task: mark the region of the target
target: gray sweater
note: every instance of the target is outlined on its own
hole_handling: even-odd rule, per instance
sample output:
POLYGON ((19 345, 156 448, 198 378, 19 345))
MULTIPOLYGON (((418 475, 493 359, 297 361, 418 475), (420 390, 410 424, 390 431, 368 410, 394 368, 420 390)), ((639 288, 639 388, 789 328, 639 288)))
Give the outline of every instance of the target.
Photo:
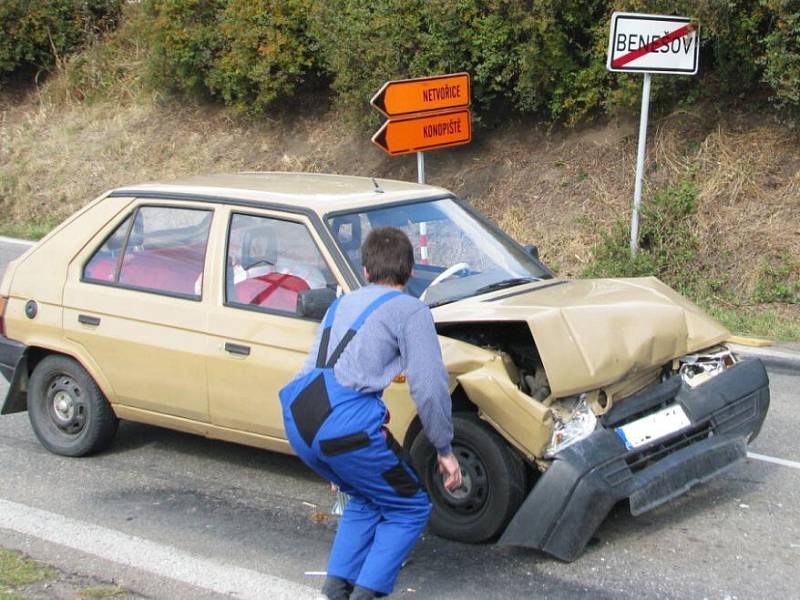
MULTIPOLYGON (((403 294, 388 301, 373 312, 347 346, 334 367, 334 374, 341 385, 366 393, 381 393, 399 373, 405 373, 425 433, 439 454, 448 454, 451 450, 453 430, 447 372, 444 366, 431 312, 425 303, 412 296, 403 294)), ((369 285, 346 295, 340 301, 332 327, 328 348, 329 356, 357 317, 373 300, 389 291, 385 286, 369 285)), ((321 326, 313 346, 305 362, 302 373, 307 373, 315 367, 321 334, 321 326)))

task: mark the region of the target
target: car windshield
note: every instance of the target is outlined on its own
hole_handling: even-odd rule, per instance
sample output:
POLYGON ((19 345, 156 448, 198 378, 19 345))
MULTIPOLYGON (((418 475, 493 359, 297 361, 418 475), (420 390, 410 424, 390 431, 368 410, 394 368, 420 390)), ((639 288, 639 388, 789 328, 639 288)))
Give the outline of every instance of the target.
POLYGON ((414 246, 415 260, 414 272, 406 287, 406 291, 433 306, 483 293, 551 277, 550 272, 519 245, 508 238, 494 231, 452 199, 441 199, 363 210, 329 217, 327 223, 343 252, 348 258, 358 276, 362 277, 361 245, 371 229, 386 226, 397 227, 406 233, 414 246))

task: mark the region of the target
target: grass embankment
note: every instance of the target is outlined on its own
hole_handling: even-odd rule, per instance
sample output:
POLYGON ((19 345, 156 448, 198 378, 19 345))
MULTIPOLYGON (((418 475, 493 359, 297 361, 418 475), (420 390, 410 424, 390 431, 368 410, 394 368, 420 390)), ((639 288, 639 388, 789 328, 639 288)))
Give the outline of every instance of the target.
POLYGON ((21 553, 0 548, 0 600, 21 600, 49 598, 74 598, 74 600, 96 600, 131 597, 130 593, 125 587, 104 584, 93 581, 88 585, 88 578, 69 576, 47 565, 26 556, 21 553))
POLYGON ((23 596, 17 595, 18 590, 26 586, 55 578, 56 572, 52 569, 28 558, 19 553, 0 549, 0 600, 23 600, 23 596))
MULTIPOLYGON (((634 178, 637 126, 631 118, 575 129, 549 129, 515 117, 494 130, 477 130, 471 146, 428 154, 428 182, 454 190, 523 243, 537 243, 544 261, 565 277, 655 275, 693 299, 736 333, 790 340, 800 340, 800 136, 768 116, 705 105, 657 116, 651 120, 642 221, 642 250, 636 261, 629 260, 627 235, 634 178)), ((0 234, 36 238, 107 188, 147 180, 163 180, 196 173, 247 170, 282 170, 343 173, 416 180, 415 157, 388 158, 368 141, 371 132, 361 131, 327 104, 326 98, 305 97, 289 109, 258 120, 237 116, 218 106, 165 98, 143 85, 144 48, 137 40, 134 21, 126 21, 114 34, 65 62, 40 88, 0 99, 0 234)))

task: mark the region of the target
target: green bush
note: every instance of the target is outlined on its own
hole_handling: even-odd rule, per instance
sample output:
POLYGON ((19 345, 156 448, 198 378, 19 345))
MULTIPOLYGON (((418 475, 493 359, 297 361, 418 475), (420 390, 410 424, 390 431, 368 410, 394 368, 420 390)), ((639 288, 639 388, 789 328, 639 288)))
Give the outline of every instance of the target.
POLYGON ((378 119, 368 108, 368 100, 386 80, 469 70, 473 75, 473 93, 477 88, 480 99, 482 87, 493 79, 487 70, 476 72, 466 60, 468 55, 484 53, 489 46, 496 46, 507 30, 501 23, 493 39, 470 40, 465 34, 467 29, 479 38, 483 29, 480 22, 490 16, 475 10, 463 10, 471 3, 450 1, 430 2, 423 0, 377 0, 369 3, 357 0, 332 0, 324 3, 317 3, 311 13, 310 32, 317 42, 323 65, 332 76, 332 88, 341 106, 353 113, 378 119))
POLYGON ((204 93, 216 96, 238 109, 253 113, 263 112, 277 99, 290 97, 307 79, 314 79, 315 57, 312 44, 306 34, 306 17, 312 0, 152 0, 147 5, 150 35, 149 79, 157 87, 185 93, 204 93))
MULTIPOLYGON (((471 74, 474 105, 478 116, 488 121, 500 118, 504 109, 548 115, 563 108, 558 98, 566 95, 574 73, 592 62, 586 52, 595 46, 592 28, 605 1, 581 2, 577 0, 441 0, 434 2, 423 0, 333 0, 316 4, 311 14, 311 35, 317 41, 321 59, 333 78, 332 87, 342 107, 366 114, 366 102, 386 80, 425 76, 441 73, 466 71, 471 74)), ((578 84, 587 95, 595 94, 597 79, 582 77, 578 84)))
POLYGON ((109 101, 122 102, 139 98, 145 90, 143 67, 147 51, 147 47, 142 7, 141 3, 129 3, 124 6, 118 27, 91 43, 84 49, 71 55, 66 61, 62 61, 59 70, 59 77, 51 78, 40 90, 41 99, 51 103, 80 102, 90 104, 96 101, 109 101))
POLYGON ((53 70, 57 60, 64 58, 67 53, 115 26, 121 10, 123 0, 1 0, 0 5, 0 22, 2 26, 0 37, 0 78, 25 68, 33 69, 37 72, 53 70))
POLYGON ((221 43, 208 77, 209 88, 213 93, 221 95, 227 103, 245 111, 262 112, 278 98, 291 96, 315 67, 312 45, 306 34, 306 16, 311 0, 245 0, 230 2, 222 14, 219 24, 221 43))
POLYGON ((667 110, 679 102, 690 101, 702 95, 744 97, 760 92, 762 77, 783 104, 800 106, 800 48, 797 33, 800 21, 795 0, 533 0, 374 0, 332 0, 316 4, 311 17, 311 35, 317 42, 321 61, 333 76, 333 90, 343 106, 362 113, 366 99, 386 80, 465 70, 471 73, 476 110, 486 121, 508 107, 518 113, 536 115, 551 121, 573 124, 602 113, 635 109, 640 100, 641 76, 607 73, 605 66, 610 16, 615 11, 691 15, 701 23, 701 67, 699 77, 654 77, 652 95, 655 106, 667 110), (764 37, 775 51, 765 57, 764 37))
POLYGON ((762 303, 783 302, 787 303, 800 304, 800 259, 786 254, 763 260, 758 276, 752 298, 755 303, 762 303))
POLYGON ((520 76, 515 89, 514 106, 522 112, 538 114, 552 120, 574 124, 597 112, 603 106, 613 80, 605 68, 605 59, 610 11, 605 0, 579 1, 537 0, 523 21, 525 40, 520 50, 520 76))
POLYGON ((772 91, 772 99, 779 107, 784 108, 796 119, 800 114, 800 3, 796 0, 770 0, 768 3, 772 25, 764 41, 765 51, 759 63, 764 67, 763 80, 772 91))
POLYGON ((697 265, 698 241, 692 227, 692 222, 697 204, 697 188, 691 181, 684 181, 678 185, 655 194, 652 199, 642 204, 640 215, 640 229, 639 250, 635 258, 631 258, 629 223, 621 220, 614 224, 611 229, 603 234, 601 240, 593 249, 594 260, 582 274, 587 277, 621 277, 656 276, 685 294, 696 295, 699 278, 697 265))
MULTIPOLYGON (((145 0, 143 28, 149 50, 147 76, 155 89, 215 97, 239 109, 260 114, 305 89, 328 87, 340 106, 362 119, 379 120, 366 102, 386 80, 462 71, 472 75, 474 108, 478 120, 489 124, 503 120, 509 112, 532 115, 550 122, 573 124, 604 114, 638 109, 642 78, 635 74, 609 74, 605 67, 609 23, 613 11, 682 14, 698 18, 702 44, 699 76, 655 76, 652 91, 654 109, 664 111, 702 97, 760 102, 768 98, 795 118, 800 116, 800 0, 496 0, 200 0, 145 0)), ((5 0, 0 6, 5 35, 0 39, 0 74, 26 64, 49 69, 55 57, 117 17, 122 0, 5 0)))
POLYGON ((207 78, 221 45, 219 21, 227 0, 151 0, 145 4, 150 50, 148 61, 148 78, 152 86, 158 89, 193 94, 203 94, 208 92, 207 78))

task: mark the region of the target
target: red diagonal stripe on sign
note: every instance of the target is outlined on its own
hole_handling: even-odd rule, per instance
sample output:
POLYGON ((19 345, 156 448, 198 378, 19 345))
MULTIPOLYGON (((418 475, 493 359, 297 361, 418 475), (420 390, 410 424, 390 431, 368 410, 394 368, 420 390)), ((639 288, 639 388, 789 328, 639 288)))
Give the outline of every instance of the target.
POLYGON ((696 26, 690 23, 676 30, 665 35, 657 40, 628 53, 612 61, 612 67, 617 68, 621 67, 649 53, 651 53, 664 46, 669 44, 673 41, 682 37, 696 30, 696 26))

